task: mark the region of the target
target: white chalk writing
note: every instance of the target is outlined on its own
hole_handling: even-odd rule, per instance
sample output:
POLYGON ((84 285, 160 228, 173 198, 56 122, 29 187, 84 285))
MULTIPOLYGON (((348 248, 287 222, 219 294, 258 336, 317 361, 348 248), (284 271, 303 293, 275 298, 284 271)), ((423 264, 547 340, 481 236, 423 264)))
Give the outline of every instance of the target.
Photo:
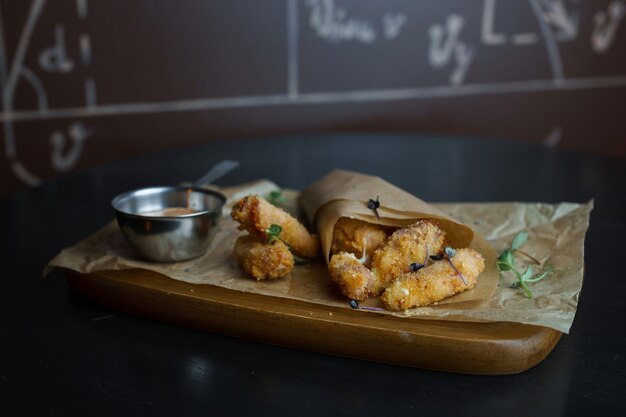
POLYGON ((482 43, 489 46, 504 45, 510 42, 514 45, 526 45, 533 44, 539 41, 538 35, 533 32, 527 32, 508 34, 495 31, 496 11, 496 0, 484 0, 483 7, 483 11, 481 23, 481 35, 482 43))
POLYGON ((51 160, 51 164, 54 169, 59 172, 66 172, 72 170, 80 158, 85 140, 92 134, 92 129, 87 128, 82 122, 76 122, 71 124, 68 130, 69 142, 66 138, 64 132, 60 131, 53 132, 50 139, 50 143, 52 147, 51 160))
POLYGON ((377 37, 377 33, 371 23, 364 19, 349 17, 346 10, 335 5, 334 0, 309 0, 308 3, 311 8, 311 12, 309 20, 310 25, 320 37, 331 42, 336 43, 351 41, 357 41, 365 43, 371 43, 375 41, 377 37))
POLYGON ((385 38, 390 39, 394 39, 398 37, 403 27, 407 21, 407 16, 403 13, 386 13, 382 18, 383 31, 385 38))
POLYGON ((462 84, 464 78, 467 71, 475 56, 473 49, 460 40, 460 33, 464 25, 464 18, 456 14, 450 14, 446 20, 445 24, 434 24, 429 28, 428 33, 430 40, 430 46, 428 55, 428 59, 431 66, 435 68, 442 68, 447 66, 452 63, 456 64, 452 71, 450 78, 450 83, 454 85, 462 84))
MULTIPOLYGON (((311 105, 457 97, 461 96, 600 88, 626 87, 626 74, 583 78, 568 77, 564 67, 571 62, 569 51, 562 60, 559 44, 576 40, 590 29, 591 50, 598 54, 617 51, 617 43, 624 41, 620 30, 626 15, 626 0, 606 0, 601 7, 590 1, 583 6, 581 0, 529 0, 524 2, 497 0, 484 0, 477 14, 464 12, 463 2, 449 2, 459 9, 442 11, 440 7, 415 6, 418 20, 404 10, 390 10, 390 4, 406 6, 412 2, 365 2, 341 0, 286 0, 286 47, 285 60, 287 74, 284 91, 266 94, 184 98, 148 102, 140 97, 122 102, 105 102, 110 95, 104 93, 99 104, 94 74, 99 74, 93 48, 102 45, 97 33, 86 33, 92 27, 89 14, 101 8, 89 9, 88 0, 74 0, 75 7, 73 19, 45 21, 37 35, 33 35, 47 0, 30 0, 30 8, 20 35, 4 37, 3 15, 0 10, 0 85, 2 89, 2 110, 0 120, 4 143, 4 153, 15 175, 26 184, 37 185, 41 180, 18 156, 15 124, 21 122, 66 119, 72 122, 66 129, 56 129, 49 134, 50 164, 56 172, 66 172, 76 167, 93 133, 97 118, 122 115, 151 114, 304 104, 311 105), (364 84, 352 90, 329 91, 325 90, 301 91, 309 85, 301 83, 300 58, 310 51, 310 38, 331 44, 328 48, 345 47, 346 56, 358 58, 355 62, 363 63, 365 59, 379 56, 380 49, 402 53, 408 65, 413 65, 421 59, 432 71, 445 74, 447 84, 412 87, 389 88, 364 84), (509 47, 521 50, 537 45, 533 52, 545 54, 553 76, 505 81, 486 80, 492 70, 487 71, 483 82, 469 76, 473 64, 488 49, 510 53, 509 47), (61 78, 47 73, 83 76, 84 101, 72 106, 50 108, 56 101, 46 93, 46 81, 61 78), (31 107, 16 109, 14 104, 17 88, 28 98, 19 100, 21 106, 31 107), (412 45, 422 45, 425 40, 427 47, 417 52, 411 50, 412 45), (365 49, 373 51, 370 55, 358 55, 365 49), (17 40, 16 44, 6 47, 4 42, 17 40), (71 23, 80 20, 77 32, 71 23), (414 40, 407 35, 418 33, 414 40), (532 18, 526 19, 530 9, 532 18)), ((562 129, 558 125, 543 142, 552 147, 562 139, 562 129)), ((59 13, 50 13, 47 18, 58 19, 59 13)), ((328 62, 329 72, 336 63, 328 62)), ((579 49, 582 42, 574 44, 579 49)))
POLYGON ((72 71, 74 67, 73 61, 67 57, 67 50, 65 40, 64 27, 58 24, 55 28, 55 41, 54 45, 42 51, 39 56, 39 65, 45 70, 49 72, 53 72, 68 73, 72 71))
POLYGON ((563 0, 541 0, 540 3, 542 10, 542 15, 545 22, 553 28, 555 39, 562 42, 567 41, 571 41, 577 38, 578 34, 579 19, 577 13, 573 12, 568 12, 563 0))
POLYGON ((599 54, 607 52, 611 47, 614 38, 618 28, 626 12, 626 6, 619 1, 614 1, 609 4, 607 11, 600 11, 596 13, 593 19, 594 26, 591 38, 591 44, 594 51, 599 54))

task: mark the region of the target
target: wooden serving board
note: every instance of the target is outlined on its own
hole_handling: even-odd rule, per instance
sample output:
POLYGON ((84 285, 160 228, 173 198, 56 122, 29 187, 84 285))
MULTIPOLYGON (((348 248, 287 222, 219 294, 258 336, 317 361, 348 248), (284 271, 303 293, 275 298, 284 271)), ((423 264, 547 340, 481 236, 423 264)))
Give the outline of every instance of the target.
POLYGON ((550 328, 505 322, 473 323, 396 317, 363 310, 353 310, 257 294, 241 292, 211 285, 197 285, 171 279, 154 271, 136 270, 104 271, 86 274, 65 270, 68 286, 78 293, 94 301, 121 311, 175 324, 250 340, 328 354, 433 370, 473 374, 513 374, 529 369, 546 358, 561 337, 561 333, 550 328))

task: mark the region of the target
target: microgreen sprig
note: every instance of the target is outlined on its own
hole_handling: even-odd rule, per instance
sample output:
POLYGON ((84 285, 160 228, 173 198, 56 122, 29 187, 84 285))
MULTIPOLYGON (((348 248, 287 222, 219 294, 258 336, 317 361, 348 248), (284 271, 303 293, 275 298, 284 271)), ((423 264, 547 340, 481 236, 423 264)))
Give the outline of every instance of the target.
POLYGON ((282 231, 282 227, 276 224, 272 224, 269 228, 265 230, 265 233, 267 238, 267 242, 270 243, 274 242, 276 240, 280 240, 280 235, 282 231))
POLYGON ((367 204, 368 209, 372 210, 375 214, 378 219, 380 220, 380 216, 378 212, 378 208, 380 207, 379 196, 377 196, 376 200, 370 199, 369 200, 367 204))
POLYGON ((283 194, 282 190, 278 189, 280 190, 274 190, 269 193, 267 199, 271 204, 277 206, 281 206, 281 204, 285 202, 286 198, 283 194))
POLYGON ((452 261, 451 258, 453 258, 456 254, 457 253, 455 249, 449 246, 445 246, 444 251, 445 257, 451 266, 467 287, 468 283, 463 275, 458 269, 452 261))
POLYGON ((525 231, 524 231, 517 234, 514 238, 509 249, 502 252, 497 259, 496 266, 500 274, 507 271, 512 271, 519 281, 513 287, 521 287, 528 299, 534 296, 528 287, 527 283, 537 282, 543 279, 552 272, 552 268, 548 268, 544 271, 533 275, 535 269, 530 264, 522 274, 516 266, 516 260, 514 254, 527 239, 529 234, 525 231))
POLYGON ((421 269, 426 267, 429 259, 429 249, 428 245, 426 245, 425 254, 425 258, 423 263, 411 263, 409 266, 409 270, 412 272, 416 272, 421 269))
MULTIPOLYGON (((267 243, 271 243, 277 240, 281 240, 280 235, 282 231, 282 227, 276 224, 272 224, 269 228, 265 230, 265 232, 267 239, 267 243)), ((293 257, 296 264, 302 264, 311 262, 310 260, 299 257, 293 253, 292 248, 287 245, 293 257)))
POLYGON ((357 309, 371 311, 383 311, 383 309, 378 307, 360 306, 358 302, 354 299, 350 301, 350 307, 353 309, 357 309))

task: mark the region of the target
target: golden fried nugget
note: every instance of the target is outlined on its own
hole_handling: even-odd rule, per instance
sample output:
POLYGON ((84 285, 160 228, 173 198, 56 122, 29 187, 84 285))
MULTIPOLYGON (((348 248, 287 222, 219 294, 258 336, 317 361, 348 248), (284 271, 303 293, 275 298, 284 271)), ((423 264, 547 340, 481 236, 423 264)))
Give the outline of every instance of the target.
POLYGON ((310 234, 304 226, 295 218, 280 208, 271 204, 261 197, 257 195, 249 195, 236 202, 232 209, 231 214, 233 218, 240 223, 240 230, 246 229, 249 233, 259 236, 264 239, 268 237, 266 232, 274 223, 282 228, 282 230, 279 237, 291 250, 295 255, 303 258, 312 259, 316 258, 319 253, 319 240, 317 236, 310 234))
POLYGON ((366 267, 356 258, 354 254, 345 252, 341 252, 332 256, 328 266, 329 272, 333 281, 338 284, 343 294, 350 299, 359 300, 364 300, 369 297, 369 292, 375 278, 371 271, 366 267))
POLYGON ((460 292, 473 288, 476 284, 478 275, 484 270, 485 262, 481 254, 472 249, 466 248, 458 250, 450 260, 459 272, 456 271, 447 259, 436 261, 424 268, 417 271, 403 274, 390 284, 382 294, 381 299, 385 307, 390 310, 404 310, 409 308, 428 305, 460 292), (458 274, 461 273, 466 282, 466 284, 458 274))
POLYGON ((281 240, 275 240, 270 243, 266 243, 257 236, 245 234, 237 239, 233 250, 233 255, 236 260, 246 272, 257 280, 281 278, 289 274, 294 266, 294 258, 288 247, 281 240))
POLYGON ((389 238, 385 244, 374 253, 371 267, 374 274, 378 279, 374 281, 374 285, 370 292, 374 296, 379 295, 389 284, 395 278, 410 271, 410 264, 415 263, 424 263, 429 255, 437 254, 441 249, 444 243, 445 232, 430 220, 420 220, 412 225, 395 231, 389 238))
POLYGON ((353 253, 357 258, 361 258, 363 264, 368 267, 370 266, 373 253, 384 244, 387 237, 385 232, 381 226, 348 217, 341 217, 336 223, 333 232, 333 237, 331 249, 331 254, 336 254, 342 252, 346 252, 353 253))

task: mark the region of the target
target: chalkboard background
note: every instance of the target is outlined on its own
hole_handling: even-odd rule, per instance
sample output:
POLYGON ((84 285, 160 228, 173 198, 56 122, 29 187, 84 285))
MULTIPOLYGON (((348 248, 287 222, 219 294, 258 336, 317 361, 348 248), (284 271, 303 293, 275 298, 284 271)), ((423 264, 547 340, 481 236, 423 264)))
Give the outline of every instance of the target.
POLYGON ((548 0, 305 0, 221 1, 113 0, 0 0, 0 83, 2 90, 2 155, 0 193, 35 184, 57 175, 149 151, 205 141, 319 131, 393 131, 450 134, 535 142, 626 158, 626 1, 548 0))

